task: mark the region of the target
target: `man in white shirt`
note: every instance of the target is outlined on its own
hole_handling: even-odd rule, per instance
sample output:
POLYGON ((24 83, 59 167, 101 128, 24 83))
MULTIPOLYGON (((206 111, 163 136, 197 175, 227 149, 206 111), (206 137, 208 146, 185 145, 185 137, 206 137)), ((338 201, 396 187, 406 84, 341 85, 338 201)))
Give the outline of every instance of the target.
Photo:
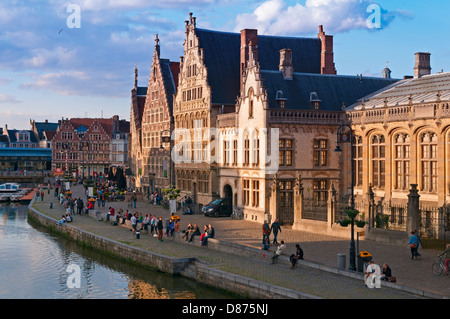
POLYGON ((275 261, 283 252, 286 248, 286 247, 283 240, 282 240, 276 251, 272 257, 271 256, 272 263, 275 263, 275 261))
POLYGON ((135 234, 137 226, 137 223, 136 214, 133 214, 131 218, 132 232, 134 234, 135 234))
POLYGON ((367 265, 366 273, 364 276, 364 281, 366 286, 370 288, 381 288, 381 270, 379 266, 380 265, 375 264, 373 260, 372 260, 368 266, 367 265))

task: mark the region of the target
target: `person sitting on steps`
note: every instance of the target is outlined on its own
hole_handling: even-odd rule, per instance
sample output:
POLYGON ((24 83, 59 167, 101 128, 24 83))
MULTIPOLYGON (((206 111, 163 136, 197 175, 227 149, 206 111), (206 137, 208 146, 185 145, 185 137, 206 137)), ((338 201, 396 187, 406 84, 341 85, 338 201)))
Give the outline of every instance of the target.
POLYGON ((274 264, 276 260, 284 251, 286 247, 283 240, 281 240, 281 242, 277 249, 271 258, 272 262, 272 264, 274 264))

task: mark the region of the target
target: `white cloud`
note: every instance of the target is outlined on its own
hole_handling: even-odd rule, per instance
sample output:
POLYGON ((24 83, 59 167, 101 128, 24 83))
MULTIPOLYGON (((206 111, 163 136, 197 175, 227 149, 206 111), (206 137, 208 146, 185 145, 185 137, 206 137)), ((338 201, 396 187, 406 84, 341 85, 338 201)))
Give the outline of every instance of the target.
POLYGON ((17 97, 5 94, 0 94, 0 104, 18 104, 23 102, 17 99, 17 97))
POLYGON ((11 83, 13 80, 10 78, 0 78, 0 85, 5 85, 11 83))
POLYGON ((206 4, 210 4, 218 0, 198 0, 194 1, 190 0, 167 0, 163 1, 159 0, 81 0, 76 3, 80 6, 82 10, 99 11, 113 9, 133 9, 150 8, 148 7, 157 8, 171 8, 191 6, 201 6, 206 4))
MULTIPOLYGON (((325 31, 329 33, 345 32, 354 29, 368 29, 367 20, 371 13, 367 11, 368 6, 372 3, 367 0, 307 0, 304 5, 297 3, 294 5, 287 5, 284 0, 266 0, 251 13, 237 15, 235 32, 238 32, 245 28, 256 28, 262 34, 283 35, 290 34, 304 34, 317 33, 319 25, 324 25, 325 31)), ((391 22, 394 17, 391 13, 388 15, 382 11, 383 27, 391 22)))
POLYGON ((42 48, 32 50, 33 56, 24 60, 24 65, 27 67, 39 68, 44 67, 49 65, 53 66, 66 67, 71 65, 75 61, 77 52, 74 50, 70 50, 66 48, 62 47, 57 47, 51 50, 42 48))

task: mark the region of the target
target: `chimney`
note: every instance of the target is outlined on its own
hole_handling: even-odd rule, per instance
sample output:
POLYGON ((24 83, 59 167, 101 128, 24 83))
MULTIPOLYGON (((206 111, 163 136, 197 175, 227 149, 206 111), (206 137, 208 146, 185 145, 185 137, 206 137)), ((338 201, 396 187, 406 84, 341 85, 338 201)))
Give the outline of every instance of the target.
POLYGON ((257 30, 253 29, 245 29, 241 31, 240 65, 240 82, 242 87, 242 77, 244 70, 247 66, 247 64, 249 57, 249 43, 251 42, 253 50, 253 56, 255 60, 258 60, 258 37, 257 30))
POLYGON ((292 80, 293 78, 294 69, 292 59, 292 50, 290 49, 284 49, 280 50, 280 60, 279 71, 281 71, 285 80, 292 80))
POLYGON ((333 36, 325 35, 325 31, 324 33, 322 24, 319 28, 318 38, 321 40, 321 74, 329 74, 336 75, 337 73, 335 66, 334 60, 333 41, 333 36))
POLYGON ((430 75, 431 73, 431 67, 430 58, 431 54, 429 53, 417 52, 419 53, 415 53, 415 69, 414 67, 415 73, 414 78, 420 78, 425 75, 430 75))
POLYGON ((119 117, 118 115, 114 115, 112 119, 112 125, 113 125, 112 129, 113 133, 115 133, 119 131, 119 117))

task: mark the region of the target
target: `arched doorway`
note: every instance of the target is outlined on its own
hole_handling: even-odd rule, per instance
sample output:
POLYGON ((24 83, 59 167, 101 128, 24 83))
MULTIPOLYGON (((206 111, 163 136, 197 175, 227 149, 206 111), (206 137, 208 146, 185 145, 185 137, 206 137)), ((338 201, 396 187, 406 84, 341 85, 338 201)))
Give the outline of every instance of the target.
POLYGON ((224 198, 228 199, 231 207, 233 207, 233 193, 232 188, 229 184, 225 185, 223 190, 224 196, 224 198))

